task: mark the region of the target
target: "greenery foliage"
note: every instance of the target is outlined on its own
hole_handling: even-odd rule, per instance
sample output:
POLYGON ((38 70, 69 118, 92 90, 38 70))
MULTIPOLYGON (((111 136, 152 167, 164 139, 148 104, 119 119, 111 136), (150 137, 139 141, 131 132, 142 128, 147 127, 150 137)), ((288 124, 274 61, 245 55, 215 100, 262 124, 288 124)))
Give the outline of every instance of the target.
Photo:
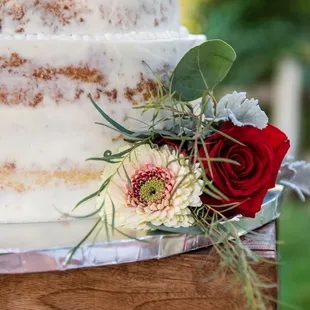
MULTIPOLYGON (((309 41, 310 19, 310 2, 306 0, 298 0, 294 1, 288 0, 277 1, 261 0, 253 0, 249 1, 239 0, 212 0, 203 2, 201 13, 204 24, 203 29, 208 35, 209 40, 215 38, 224 40, 235 47, 238 55, 242 61, 238 62, 238 66, 234 67, 227 78, 226 83, 243 84, 252 84, 262 80, 268 79, 272 74, 277 61, 283 56, 288 55, 293 55, 299 58, 304 65, 305 75, 310 76, 310 46, 309 41), (204 16, 208 17, 205 22, 204 16)), ((305 81, 310 85, 310 79, 305 81)))
POLYGON ((191 49, 178 64, 172 76, 171 91, 175 92, 176 96, 186 101, 191 101, 203 97, 204 92, 209 90, 210 94, 216 86, 224 79, 231 68, 236 58, 236 54, 232 47, 220 40, 210 40, 195 48, 191 49))
POLYGON ((279 240, 280 265, 279 266, 280 281, 279 294, 281 302, 283 303, 282 310, 297 309, 305 310, 310 308, 310 281, 309 283, 310 273, 309 265, 310 259, 310 247, 306 246, 309 242, 310 222, 310 218, 309 205, 306 205, 294 202, 285 206, 280 219, 279 240))

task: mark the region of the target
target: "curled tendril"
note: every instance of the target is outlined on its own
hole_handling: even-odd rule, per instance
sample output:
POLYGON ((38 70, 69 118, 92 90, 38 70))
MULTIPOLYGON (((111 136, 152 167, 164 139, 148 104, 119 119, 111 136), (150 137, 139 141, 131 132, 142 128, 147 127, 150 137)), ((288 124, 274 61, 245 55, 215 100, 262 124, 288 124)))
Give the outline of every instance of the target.
POLYGON ((106 157, 111 157, 112 155, 112 151, 110 150, 106 150, 108 151, 105 151, 103 156, 106 157))

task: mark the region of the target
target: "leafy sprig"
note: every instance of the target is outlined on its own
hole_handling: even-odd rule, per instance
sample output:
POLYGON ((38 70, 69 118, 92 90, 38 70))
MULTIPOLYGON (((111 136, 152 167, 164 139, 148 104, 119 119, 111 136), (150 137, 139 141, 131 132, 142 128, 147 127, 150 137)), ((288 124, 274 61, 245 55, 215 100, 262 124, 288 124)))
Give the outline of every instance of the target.
MULTIPOLYGON (((243 291, 247 301, 248 309, 268 309, 268 306, 271 300, 276 302, 264 293, 267 288, 274 288, 275 284, 269 282, 257 275, 252 265, 264 260, 263 259, 250 250, 243 242, 235 225, 222 213, 218 210, 218 206, 214 207, 205 205, 198 209, 191 208, 191 210, 197 224, 205 235, 209 237, 216 252, 217 252, 221 259, 220 270, 228 270, 234 274, 236 279, 236 283, 230 283, 231 286, 240 283, 239 287, 243 291), (225 223, 225 228, 223 227, 223 223, 225 223)), ((229 208, 234 208, 238 206, 237 204, 228 204, 229 208)), ((272 264, 274 262, 264 259, 265 262, 272 264)), ((254 236, 249 236, 250 238, 254 236)))

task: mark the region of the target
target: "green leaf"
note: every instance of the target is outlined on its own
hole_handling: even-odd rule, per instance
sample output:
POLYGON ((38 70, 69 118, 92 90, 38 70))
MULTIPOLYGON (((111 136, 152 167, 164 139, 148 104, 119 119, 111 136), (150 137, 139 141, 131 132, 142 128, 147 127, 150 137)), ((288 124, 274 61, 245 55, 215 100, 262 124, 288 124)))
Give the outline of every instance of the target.
POLYGON ((142 140, 137 138, 138 139, 125 139, 127 138, 123 139, 123 141, 129 143, 130 144, 134 144, 142 140))
POLYGON ((71 212, 75 211, 79 206, 88 201, 99 195, 105 188, 109 183, 111 179, 111 177, 107 178, 109 179, 106 179, 99 189, 99 190, 91 194, 83 199, 77 203, 77 204, 73 209, 71 212))
POLYGON ((104 118, 107 121, 116 129, 120 132, 126 135, 130 135, 134 134, 134 132, 129 130, 122 126, 105 113, 96 103, 93 99, 91 95, 89 95, 89 97, 91 101, 94 106, 98 111, 104 118))
POLYGON ((101 218, 99 218, 95 224, 91 229, 78 244, 71 249, 67 255, 63 264, 63 266, 65 266, 69 264, 74 255, 77 251, 82 245, 92 234, 100 223, 101 222, 101 218))
POLYGON ((121 163, 121 161, 118 161, 109 159, 102 157, 92 157, 94 158, 89 158, 85 161, 102 161, 107 162, 113 164, 121 163))
POLYGON ((130 178, 124 165, 123 164, 123 169, 128 183, 130 188, 130 192, 132 193, 133 191, 133 187, 132 182, 130 178))
POLYGON ((212 131, 214 131, 214 132, 219 134, 220 135, 221 135, 226 138, 236 143, 237 144, 241 145, 242 146, 246 146, 243 143, 237 140, 223 132, 214 128, 215 127, 211 127, 212 131))
POLYGON ((112 227, 112 231, 114 230, 115 226, 115 214, 116 212, 115 205, 112 198, 109 196, 112 206, 112 225, 111 223, 112 227))
POLYGON ((98 209, 97 209, 94 211, 90 213, 83 215, 79 216, 77 215, 73 215, 69 213, 62 212, 60 209, 56 208, 57 211, 64 216, 69 218, 76 219, 83 219, 90 218, 96 215, 102 210, 103 206, 102 206, 98 209))
POLYGON ((236 54, 232 47, 226 43, 220 40, 210 40, 190 50, 180 61, 172 75, 171 85, 171 89, 175 94, 176 97, 186 101, 191 101, 202 97, 206 90, 212 91, 225 77, 231 68, 236 58, 236 54))

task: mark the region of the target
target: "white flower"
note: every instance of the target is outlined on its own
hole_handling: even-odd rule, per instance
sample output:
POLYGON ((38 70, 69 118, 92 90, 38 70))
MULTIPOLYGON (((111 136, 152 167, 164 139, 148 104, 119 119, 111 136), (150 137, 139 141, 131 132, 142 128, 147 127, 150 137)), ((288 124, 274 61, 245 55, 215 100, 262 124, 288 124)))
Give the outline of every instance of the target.
POLYGON ((110 183, 107 187, 101 194, 98 200, 99 207, 103 205, 101 216, 107 218, 110 222, 114 213, 115 226, 136 229, 150 229, 149 223, 155 226, 164 225, 168 227, 189 227, 194 224, 194 220, 188 206, 197 207, 202 204, 200 198, 202 190, 201 170, 197 164, 193 172, 190 169, 190 162, 185 159, 183 155, 178 155, 176 150, 171 151, 168 146, 164 146, 159 149, 153 149, 148 145, 141 145, 134 150, 121 164, 109 164, 103 173, 103 180, 107 180, 107 177, 112 176, 110 183))
POLYGON ((207 120, 214 120, 215 122, 231 120, 236 126, 244 126, 248 125, 253 126, 259 129, 264 129, 268 124, 268 118, 265 112, 261 110, 258 101, 253 99, 248 100, 246 97, 246 93, 242 92, 242 93, 233 92, 233 94, 226 95, 220 100, 215 109, 213 101, 209 101, 206 113, 207 120))

